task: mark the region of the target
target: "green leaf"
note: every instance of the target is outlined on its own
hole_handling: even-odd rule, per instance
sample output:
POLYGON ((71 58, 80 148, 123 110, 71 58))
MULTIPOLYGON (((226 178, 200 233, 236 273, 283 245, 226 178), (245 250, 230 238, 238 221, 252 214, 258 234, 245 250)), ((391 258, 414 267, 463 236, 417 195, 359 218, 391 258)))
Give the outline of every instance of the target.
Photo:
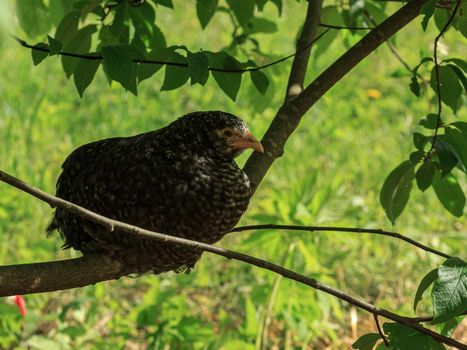
MULTIPOLYGON (((47 57, 49 53, 46 51, 31 49, 31 53, 34 65, 38 65, 40 63, 47 57)), ((39 43, 33 46, 40 48, 47 49, 48 49, 48 46, 46 44, 42 43, 39 43)))
POLYGON ((208 25, 216 11, 218 4, 218 0, 197 0, 196 3, 196 8, 197 16, 200 22, 202 28, 205 29, 207 25, 208 25))
POLYGON ((154 23, 155 19, 155 13, 154 9, 151 5, 146 2, 136 7, 132 6, 128 9, 128 13, 135 28, 134 38, 143 36, 147 37, 151 36, 154 23))
POLYGON ((133 60, 133 58, 130 54, 127 46, 121 46, 106 46, 102 47, 103 65, 104 69, 110 78, 120 83, 125 89, 130 91, 137 96, 136 71, 136 64, 133 60))
POLYGON ((454 63, 454 64, 465 72, 467 72, 467 62, 461 59, 457 58, 452 58, 450 59, 446 59, 445 62, 450 62, 454 63))
MULTIPOLYGON (((451 23, 448 28, 449 30, 452 26, 461 33, 465 37, 467 37, 467 20, 465 14, 467 11, 467 4, 462 1, 455 17, 451 20, 450 18, 452 14, 453 5, 449 10, 442 8, 437 8, 435 12, 435 21, 438 28, 440 30, 445 26, 448 21, 451 21, 451 23)), ((451 4, 454 5, 456 1, 452 1, 451 4)))
POLYGON ((459 121, 458 123, 452 123, 451 126, 445 128, 445 136, 444 140, 454 149, 459 160, 463 165, 465 170, 467 167, 467 126, 463 127, 459 121))
MULTIPOLYGON (((234 101, 235 101, 237 94, 241 84, 242 74, 240 73, 232 72, 212 71, 212 74, 220 88, 234 101)), ((224 52, 220 52, 218 53, 210 53, 208 57, 210 61, 210 66, 212 67, 224 69, 240 69, 240 64, 235 59, 224 52)))
POLYGON ((392 349, 386 346, 384 342, 382 342, 374 349, 377 350, 392 350, 392 349))
POLYGON ((255 4, 255 0, 226 0, 229 6, 233 12, 239 23, 243 27, 245 27, 253 16, 255 4))
MULTIPOLYGON (((312 52, 315 57, 318 57, 322 54, 328 51, 331 44, 338 35, 338 30, 329 30, 314 44, 312 52)), ((344 26, 345 24, 337 6, 333 5, 323 7, 321 11, 321 22, 327 24, 344 26)), ((317 35, 321 35, 327 28, 320 27, 318 30, 317 35)))
POLYGON ((155 49, 155 48, 166 47, 166 41, 164 36, 160 29, 155 24, 155 14, 153 6, 152 6, 147 2, 137 6, 133 6, 128 9, 128 13, 135 29, 131 45, 139 48, 144 51, 148 48, 155 49))
POLYGON ((328 52, 329 48, 333 41, 337 38, 338 34, 338 30, 330 30, 324 34, 323 35, 313 46, 312 54, 313 54, 315 58, 317 58, 321 55, 327 52, 328 52))
POLYGON ((42 0, 20 0, 16 2, 16 13, 19 23, 21 27, 29 37, 34 38, 38 36, 46 33, 49 31, 51 24, 51 19, 50 14, 42 0))
MULTIPOLYGON (((455 114, 458 107, 458 102, 462 94, 463 89, 455 71, 451 67, 447 66, 439 66, 439 82, 440 86, 441 100, 452 109, 455 114)), ((436 71, 435 66, 432 70, 431 75, 430 84, 434 92, 437 94, 436 79, 436 71)))
POLYGON ((256 6, 258 10, 258 11, 263 12, 264 6, 268 1, 269 0, 256 0, 256 6))
POLYGON ((154 0, 154 2, 163 6, 173 9, 174 6, 173 5, 172 0, 154 0))
POLYGON ((385 7, 384 3, 372 2, 367 2, 369 3, 365 3, 365 9, 373 18, 377 23, 380 23, 384 21, 388 16, 388 15, 385 11, 385 7))
POLYGON ((444 9, 436 9, 435 12, 434 17, 435 23, 439 31, 441 31, 445 25, 450 16, 448 12, 444 9))
POLYGON ((113 21, 109 28, 109 29, 112 34, 117 40, 118 43, 123 44, 128 44, 129 40, 129 14, 128 9, 127 2, 122 2, 113 10, 114 16, 113 21))
MULTIPOLYGON (((138 83, 152 76, 159 70, 164 66, 164 64, 142 63, 138 63, 137 70, 138 83)), ((153 50, 146 55, 145 59, 151 61, 167 62, 170 56, 173 52, 173 50, 162 48, 157 49, 153 50)))
POLYGON ((440 343, 436 342, 431 336, 421 333, 416 330, 404 325, 396 323, 385 323, 383 326, 384 331, 387 335, 390 347, 393 350, 444 350, 444 346, 440 343))
POLYGON ((459 316, 451 319, 444 323, 439 325, 441 334, 445 336, 450 337, 457 327, 463 320, 465 316, 459 316))
POLYGON ((353 343, 352 346, 353 349, 364 350, 372 350, 374 347, 377 341, 381 339, 381 336, 377 333, 369 333, 362 336, 353 343))
MULTIPOLYGON (((431 113, 429 114, 419 122, 420 125, 428 129, 436 129, 437 125, 437 121, 438 119, 437 114, 431 113)), ((442 120, 440 123, 441 127, 443 125, 442 120)))
POLYGON ((441 136, 437 138, 434 147, 439 161, 441 173, 441 177, 443 177, 447 174, 451 172, 451 171, 458 163, 458 159, 454 152, 453 153, 452 147, 448 144, 444 140, 441 136))
POLYGON ((453 215, 457 217, 462 216, 464 207, 466 202, 466 198, 464 194, 462 189, 458 183, 456 177, 452 173, 448 174, 444 177, 440 176, 439 172, 436 172, 433 181, 432 185, 436 195, 443 206, 453 215))
POLYGON ((269 85, 269 80, 266 74, 260 70, 255 70, 257 71, 251 71, 250 74, 253 83, 259 92, 264 95, 266 92, 269 85))
POLYGON ((68 13, 61 21, 56 30, 55 35, 55 39, 62 43, 64 46, 69 43, 71 39, 75 36, 78 30, 79 16, 79 12, 75 11, 74 12, 68 13))
POLYGON ((414 74, 411 79, 411 81, 409 85, 410 89, 415 96, 420 97, 420 86, 417 79, 417 76, 414 74))
POLYGON ((466 16, 467 10, 467 5, 463 0, 460 5, 460 8, 457 13, 454 19, 454 27, 465 37, 463 38, 467 38, 467 20, 466 16))
POLYGON ((83 20, 84 21, 88 14, 94 11, 102 1, 103 0, 89 0, 87 4, 82 7, 80 13, 81 17, 83 20))
POLYGON ((464 89, 464 91, 467 91, 467 79, 464 74, 462 70, 456 66, 452 64, 449 64, 448 67, 452 69, 457 76, 462 85, 464 89))
POLYGON ((63 44, 59 41, 47 35, 48 39, 49 47, 49 54, 50 56, 57 55, 61 50, 63 46, 63 44))
POLYGON ((419 150, 423 150, 426 143, 429 139, 428 137, 420 133, 416 132, 414 132, 413 135, 413 143, 415 147, 419 150))
MULTIPOLYGON (((185 84, 189 78, 189 71, 186 66, 182 66, 166 65, 165 72, 164 80, 160 91, 169 90, 173 90, 185 84)), ((174 51, 168 59, 169 62, 181 63, 182 64, 187 64, 187 59, 183 56, 174 51)))
POLYGON ((409 156, 410 161, 414 164, 416 164, 422 160, 425 154, 423 150, 418 150, 416 151, 411 153, 409 156))
POLYGON ((423 294, 429 286, 433 284, 433 283, 438 277, 438 268, 436 268, 428 273, 428 274, 424 276, 418 287, 415 295, 413 308, 415 313, 418 304, 422 299, 423 294))
POLYGON ((271 0, 276 6, 277 7, 279 16, 281 16, 282 12, 282 8, 283 4, 282 0, 271 0))
POLYGON ((435 172, 435 166, 431 160, 428 159, 420 166, 415 175, 418 188, 422 191, 425 191, 431 185, 435 172))
POLYGON ((454 126, 463 132, 463 133, 467 135, 467 122, 458 121, 451 123, 452 124, 449 124, 454 126))
POLYGON ((412 186, 412 181, 414 177, 414 166, 411 161, 404 161, 390 173, 385 180, 380 193, 380 202, 384 209, 386 214, 393 224, 397 218, 403 211, 409 199, 412 186))
MULTIPOLYGON (((96 25, 89 25, 77 31, 71 40, 63 47, 63 51, 72 53, 81 54, 86 54, 89 52, 91 45, 91 39, 92 35, 96 30, 96 25)), ((61 56, 63 68, 68 78, 73 74, 79 59, 74 57, 61 56)))
POLYGON ((437 4, 438 0, 428 0, 422 7, 420 11, 420 13, 425 15, 424 16, 422 22, 422 27, 425 32, 430 19, 433 15, 435 11, 437 4))
POLYGON ((467 305, 467 263, 457 257, 453 257, 445 261, 442 266, 439 267, 439 276, 433 285, 432 294, 434 316, 433 323, 437 323, 444 322, 466 311, 467 305))
POLYGON ((76 67, 74 77, 74 82, 80 96, 83 97, 84 92, 86 88, 90 85, 101 62, 101 60, 83 60, 85 59, 79 61, 76 67))
POLYGON ((189 72, 191 79, 191 86, 197 83, 204 86, 209 76, 209 61, 207 57, 204 53, 200 52, 195 53, 187 52, 187 60, 189 72))
POLYGON ((159 28, 159 27, 154 24, 152 30, 153 28, 153 33, 151 38, 150 41, 151 48, 166 48, 167 46, 166 40, 163 33, 162 32, 159 28))
POLYGON ((62 0, 49 0, 48 3, 48 10, 51 16, 52 22, 54 26, 57 26, 66 14, 73 10, 73 3, 71 2, 66 2, 62 0))

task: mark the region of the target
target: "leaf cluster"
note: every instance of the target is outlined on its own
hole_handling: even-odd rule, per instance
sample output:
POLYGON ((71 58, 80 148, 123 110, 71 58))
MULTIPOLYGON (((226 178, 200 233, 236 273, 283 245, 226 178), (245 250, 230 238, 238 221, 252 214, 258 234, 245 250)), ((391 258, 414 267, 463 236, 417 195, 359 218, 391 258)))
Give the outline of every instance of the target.
MULTIPOLYGON (((258 65, 251 58, 240 62, 235 56, 236 48, 247 40, 259 45, 252 37, 256 34, 276 32, 277 28, 275 23, 259 15, 268 1, 257 1, 249 0, 240 4, 236 1, 227 1, 228 7, 221 6, 217 1, 200 0, 196 2, 196 11, 200 25, 204 30, 217 12, 231 12, 235 32, 232 43, 221 51, 213 52, 206 50, 191 51, 184 44, 168 46, 164 34, 155 22, 161 5, 172 10, 174 6, 171 0, 129 1, 80 0, 73 2, 52 2, 47 6, 41 1, 32 4, 27 1, 16 2, 20 23, 29 36, 36 37, 50 31, 49 15, 60 18, 53 35, 47 35, 47 43, 37 43, 31 51, 34 65, 41 63, 45 58, 60 54, 64 72, 68 78, 73 78, 78 93, 82 96, 101 65, 109 82, 116 81, 125 89, 136 95, 138 85, 165 66, 165 73, 161 90, 175 90, 190 80, 192 84, 205 85, 211 74, 219 87, 233 100, 236 99, 244 71, 248 69, 253 84, 261 94, 265 93, 269 85, 269 78, 267 74, 257 69, 258 65), (37 28, 32 24, 42 20, 49 25, 37 28), (41 13, 35 18, 31 17, 29 7, 41 13)), ((270 0, 281 12, 282 2, 278 0, 270 0)))
POLYGON ((424 31, 432 18, 440 31, 439 35, 435 40, 435 46, 434 59, 426 56, 421 59, 419 64, 412 69, 410 81, 410 90, 418 97, 428 93, 427 86, 431 88, 435 102, 438 106, 438 113, 429 113, 419 121, 422 131, 413 132, 413 143, 415 150, 409 155, 409 159, 403 162, 392 171, 385 180, 380 193, 380 202, 393 225, 406 206, 414 183, 422 192, 432 187, 437 197, 445 209, 457 217, 462 217, 466 203, 466 197, 458 180, 458 173, 467 173, 467 123, 462 121, 444 123, 445 115, 442 111, 442 105, 448 106, 454 114, 458 114, 463 105, 467 88, 467 79, 465 75, 467 70, 467 62, 460 58, 447 58, 437 64, 437 40, 452 27, 466 37, 467 19, 465 2, 461 2, 459 6, 453 6, 450 11, 436 9, 437 1, 428 1, 422 9, 424 15, 422 26, 424 31), (429 76, 428 80, 424 78, 425 73, 420 73, 423 68, 429 76), (431 131, 434 135, 427 135, 426 131, 431 131), (425 68, 428 64, 432 65, 430 69, 425 68))

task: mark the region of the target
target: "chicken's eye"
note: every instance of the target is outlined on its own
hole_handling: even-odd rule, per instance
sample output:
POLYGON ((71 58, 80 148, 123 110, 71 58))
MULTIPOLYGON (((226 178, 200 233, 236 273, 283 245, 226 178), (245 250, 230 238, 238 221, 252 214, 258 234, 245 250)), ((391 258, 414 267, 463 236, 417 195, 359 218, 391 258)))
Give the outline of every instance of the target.
POLYGON ((228 129, 223 131, 223 136, 227 138, 229 138, 233 136, 233 132, 230 130, 228 129))

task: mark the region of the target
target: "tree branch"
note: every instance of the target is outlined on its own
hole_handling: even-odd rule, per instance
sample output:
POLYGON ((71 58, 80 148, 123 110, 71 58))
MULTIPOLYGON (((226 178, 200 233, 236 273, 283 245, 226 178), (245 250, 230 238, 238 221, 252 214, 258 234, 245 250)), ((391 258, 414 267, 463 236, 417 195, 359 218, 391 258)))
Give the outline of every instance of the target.
POLYGON ((422 244, 408 237, 396 232, 385 231, 381 229, 369 229, 359 228, 341 227, 319 226, 286 225, 268 224, 262 224, 260 225, 252 225, 236 227, 229 232, 240 232, 250 230, 256 230, 279 229, 295 231, 322 232, 342 232, 374 234, 392 237, 406 242, 421 249, 426 251, 448 259, 452 256, 422 244))
POLYGON ((286 101, 291 100, 301 93, 303 86, 306 73, 311 50, 311 44, 313 41, 320 25, 320 17, 322 4, 323 0, 313 0, 308 2, 308 6, 305 21, 300 35, 297 41, 296 48, 297 53, 292 64, 286 91, 286 101))
POLYGON ((439 130, 441 126, 442 102, 440 78, 438 58, 438 43, 440 39, 449 27, 451 24, 460 6, 461 0, 457 0, 456 4, 452 13, 447 21, 444 26, 436 37, 434 41, 434 50, 433 55, 435 67, 436 88, 437 96, 437 100, 438 108, 436 116, 436 126, 433 137, 431 142, 431 146, 427 154, 429 154, 434 150, 439 130))
MULTIPOLYGON (((412 322, 410 318, 399 315, 366 302, 314 279, 305 276, 268 261, 244 254, 204 243, 150 231, 105 217, 67 201, 49 194, 22 181, 0 170, 0 180, 45 202, 52 206, 61 208, 99 224, 110 230, 120 230, 136 237, 178 244, 202 250, 230 259, 241 261, 279 274, 286 278, 293 280, 329 294, 371 313, 405 325, 427 335, 440 342, 462 349, 467 349, 464 345, 453 339, 441 335, 416 323, 412 322)), ((7 266, 0 267, 0 297, 15 294, 24 294, 71 288, 101 281, 116 278, 124 274, 131 273, 132 269, 105 257, 91 255, 76 259, 44 263, 7 266), (89 276, 91 271, 95 272, 95 276, 89 276)))
MULTIPOLYGON (((403 58, 397 50, 395 46, 390 42, 392 41, 386 41, 387 46, 391 52, 402 65, 412 74, 414 69, 410 67, 410 66, 403 58)), ((365 9, 364 13, 367 19, 375 26, 377 26, 377 23, 371 14, 366 10, 365 9)), ((417 72, 417 76, 419 76, 420 78, 420 76, 417 72)))
POLYGON ((350 26, 343 26, 328 24, 324 23, 320 23, 319 26, 321 27, 333 29, 342 30, 370 30, 375 28, 369 27, 350 26))
POLYGON ((4 266, 0 266, 0 296, 21 295, 42 292, 47 292, 82 287, 106 280, 116 279, 122 276, 137 272, 127 268, 120 262, 101 255, 89 255, 82 257, 73 259, 57 261, 14 265, 4 266))
MULTIPOLYGON (((258 71, 275 65, 283 62, 295 56, 300 53, 300 50, 306 50, 314 43, 322 37, 327 31, 322 33, 312 41, 300 49, 287 56, 285 56, 276 60, 257 67, 241 68, 226 68, 208 67, 209 72, 210 71, 241 74, 254 71, 258 71)), ((102 60, 103 56, 98 53, 91 53, 83 54, 61 51, 56 55, 88 60, 102 60)), ((152 64, 174 66, 188 68, 188 64, 187 63, 142 59, 133 59, 132 62, 143 64, 152 64)), ((22 46, 29 49, 47 53, 51 52, 48 46, 43 46, 31 45, 24 40, 13 35, 10 36, 22 46)))
POLYGON ((389 348, 389 344, 387 338, 381 328, 379 321, 378 315, 373 314, 373 315, 378 332, 383 340, 385 346, 389 348))
POLYGON ((298 126, 304 114, 333 86, 344 76, 385 41, 415 18, 419 13, 420 9, 427 0, 412 0, 372 30, 322 73, 299 94, 294 100, 286 102, 279 110, 261 141, 265 150, 264 155, 254 151, 245 165, 244 170, 251 180, 252 192, 256 189, 268 170, 276 159, 282 156, 285 143, 298 126))

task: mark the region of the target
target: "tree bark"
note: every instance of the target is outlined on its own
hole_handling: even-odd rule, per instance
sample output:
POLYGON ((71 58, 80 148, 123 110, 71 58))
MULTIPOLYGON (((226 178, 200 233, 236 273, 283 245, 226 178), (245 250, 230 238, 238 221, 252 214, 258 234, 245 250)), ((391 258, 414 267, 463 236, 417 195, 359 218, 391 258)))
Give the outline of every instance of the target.
POLYGON ((419 13, 426 0, 412 0, 371 31, 330 66, 293 99, 287 101, 282 105, 265 134, 261 142, 265 150, 264 154, 254 152, 247 161, 243 169, 250 179, 253 191, 255 191, 274 161, 283 155, 284 146, 288 139, 298 126, 303 116, 326 92, 355 67, 359 63, 393 35, 413 20, 419 13))

